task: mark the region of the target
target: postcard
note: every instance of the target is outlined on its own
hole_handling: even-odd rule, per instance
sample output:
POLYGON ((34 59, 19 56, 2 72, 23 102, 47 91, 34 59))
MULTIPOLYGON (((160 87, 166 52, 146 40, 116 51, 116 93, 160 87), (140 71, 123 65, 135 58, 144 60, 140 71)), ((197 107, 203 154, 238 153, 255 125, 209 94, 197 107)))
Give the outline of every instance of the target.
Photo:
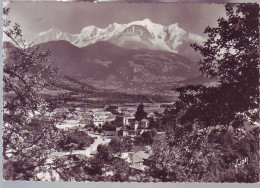
POLYGON ((3 121, 2 154, 3 180, 74 182, 150 182, 251 183, 259 182, 259 4, 255 3, 177 3, 169 2, 159 3, 97 2, 60 2, 14 1, 3 4, 3 121))

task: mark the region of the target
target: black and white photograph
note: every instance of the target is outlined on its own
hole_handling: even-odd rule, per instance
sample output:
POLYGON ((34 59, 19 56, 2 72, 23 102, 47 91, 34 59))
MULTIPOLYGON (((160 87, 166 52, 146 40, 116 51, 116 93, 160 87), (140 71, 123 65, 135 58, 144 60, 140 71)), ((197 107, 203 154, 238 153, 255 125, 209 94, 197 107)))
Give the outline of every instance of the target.
POLYGON ((259 139, 260 124, 259 113, 259 3, 165 3, 61 2, 12 1, 3 3, 2 47, 3 65, 3 89, 2 162, 3 180, 11 181, 92 182, 160 182, 241 183, 259 183, 259 156, 260 152, 259 139))

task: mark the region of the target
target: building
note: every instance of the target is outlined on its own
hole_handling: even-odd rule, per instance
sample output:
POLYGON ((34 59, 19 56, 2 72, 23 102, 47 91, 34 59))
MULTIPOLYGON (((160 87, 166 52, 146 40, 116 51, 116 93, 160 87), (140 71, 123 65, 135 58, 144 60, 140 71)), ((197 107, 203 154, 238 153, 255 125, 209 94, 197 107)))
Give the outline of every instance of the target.
POLYGON ((95 113, 94 111, 93 117, 94 115, 93 122, 96 127, 101 127, 107 122, 111 122, 115 120, 116 120, 116 118, 111 112, 97 111, 95 113))
POLYGON ((118 112, 118 106, 116 105, 110 104, 112 105, 107 105, 104 107, 105 111, 108 111, 112 113, 112 114, 116 114, 114 113, 118 112))
POLYGON ((137 131, 135 130, 128 130, 128 136, 133 137, 135 137, 137 135, 137 131))
POLYGON ((104 119, 101 119, 95 118, 94 117, 93 122, 96 128, 97 127, 102 127, 103 126, 105 122, 104 123, 104 119))
POLYGON ((140 146, 134 145, 132 151, 133 149, 133 152, 137 153, 139 151, 147 151, 147 150, 146 146, 140 146))
POLYGON ((149 120, 147 119, 142 119, 139 123, 139 127, 145 129, 147 129, 149 126, 149 120))
POLYGON ((139 126, 139 122, 136 120, 132 120, 130 124, 132 129, 137 130, 139 126))
POLYGON ((61 124, 57 124, 56 127, 61 129, 68 130, 74 128, 81 127, 79 126, 83 127, 85 125, 81 124, 80 124, 79 120, 70 119, 68 120, 64 120, 61 124))
POLYGON ((123 116, 121 115, 116 115, 115 121, 117 122, 115 123, 122 124, 122 126, 124 121, 123 120, 123 116))
POLYGON ((127 127, 123 127, 119 130, 122 131, 122 136, 124 137, 129 135, 129 129, 125 128, 127 127))
POLYGON ((123 124, 126 125, 130 125, 130 122, 136 118, 130 114, 124 114, 123 117, 123 124))
POLYGON ((146 151, 137 151, 139 152, 135 153, 143 159, 143 164, 149 164, 149 162, 150 152, 146 151))
POLYGON ((117 132, 115 131, 106 131, 104 130, 103 132, 105 137, 117 137, 117 132))
POLYGON ((125 125, 130 125, 131 123, 134 119, 134 118, 131 114, 127 113, 123 114, 125 115, 116 115, 115 121, 120 124, 125 125))
POLYGON ((135 163, 133 164, 132 164, 128 167, 131 168, 133 173, 137 171, 138 172, 146 171, 144 170, 148 167, 146 166, 141 164, 135 163))
POLYGON ((134 163, 139 164, 143 164, 144 161, 138 154, 134 153, 129 153, 130 155, 131 163, 134 164, 134 163))

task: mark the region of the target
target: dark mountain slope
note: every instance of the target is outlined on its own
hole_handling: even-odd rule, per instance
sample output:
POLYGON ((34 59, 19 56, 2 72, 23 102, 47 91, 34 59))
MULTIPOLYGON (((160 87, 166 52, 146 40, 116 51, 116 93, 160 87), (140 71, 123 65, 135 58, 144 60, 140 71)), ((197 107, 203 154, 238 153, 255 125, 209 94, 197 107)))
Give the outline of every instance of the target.
POLYGON ((116 81, 126 83, 134 81, 140 82, 141 81, 145 81, 145 79, 161 81, 177 78, 180 79, 193 77, 198 75, 198 70, 196 64, 195 64, 184 57, 180 55, 166 51, 142 49, 126 49, 115 45, 106 41, 101 41, 83 48, 78 48, 65 41, 54 41, 45 43, 41 44, 42 49, 50 49, 53 53, 52 59, 54 63, 53 66, 58 66, 63 74, 76 78, 85 79, 93 79, 106 81, 110 75, 116 81))

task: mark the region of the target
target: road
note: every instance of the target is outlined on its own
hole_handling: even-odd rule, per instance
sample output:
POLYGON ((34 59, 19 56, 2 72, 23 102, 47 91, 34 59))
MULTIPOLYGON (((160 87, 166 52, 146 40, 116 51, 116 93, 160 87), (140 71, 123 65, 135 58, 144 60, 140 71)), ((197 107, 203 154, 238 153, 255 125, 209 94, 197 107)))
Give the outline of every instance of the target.
POLYGON ((67 155, 74 154, 78 154, 87 155, 85 156, 90 157, 92 152, 95 152, 96 151, 99 144, 106 144, 110 142, 111 140, 111 138, 103 138, 102 136, 89 133, 87 134, 92 137, 96 137, 96 138, 92 144, 85 150, 74 150, 71 152, 54 152, 49 155, 51 161, 51 158, 56 157, 61 157, 67 155))
MULTIPOLYGON (((92 144, 85 150, 75 150, 71 152, 54 152, 50 154, 48 159, 46 161, 46 167, 49 168, 49 166, 48 165, 53 163, 53 159, 57 157, 62 157, 66 155, 75 154, 80 154, 85 155, 88 157, 90 157, 92 152, 96 151, 99 144, 106 144, 110 142, 111 140, 111 138, 104 138, 103 140, 103 137, 99 135, 96 135, 89 133, 89 136, 96 138, 92 144)), ((56 171, 52 170, 51 172, 43 172, 37 173, 36 177, 42 181, 53 181, 53 177, 55 180, 56 181, 60 181, 60 177, 58 173, 56 171)))
POLYGON ((89 157, 91 156, 90 154, 95 151, 97 150, 98 145, 103 144, 107 144, 112 140, 109 138, 104 138, 103 140, 103 137, 99 135, 95 135, 90 133, 88 135, 92 137, 96 137, 96 138, 93 144, 89 145, 91 146, 89 147, 85 150, 75 150, 71 153, 74 154, 81 154, 85 155, 89 157))

